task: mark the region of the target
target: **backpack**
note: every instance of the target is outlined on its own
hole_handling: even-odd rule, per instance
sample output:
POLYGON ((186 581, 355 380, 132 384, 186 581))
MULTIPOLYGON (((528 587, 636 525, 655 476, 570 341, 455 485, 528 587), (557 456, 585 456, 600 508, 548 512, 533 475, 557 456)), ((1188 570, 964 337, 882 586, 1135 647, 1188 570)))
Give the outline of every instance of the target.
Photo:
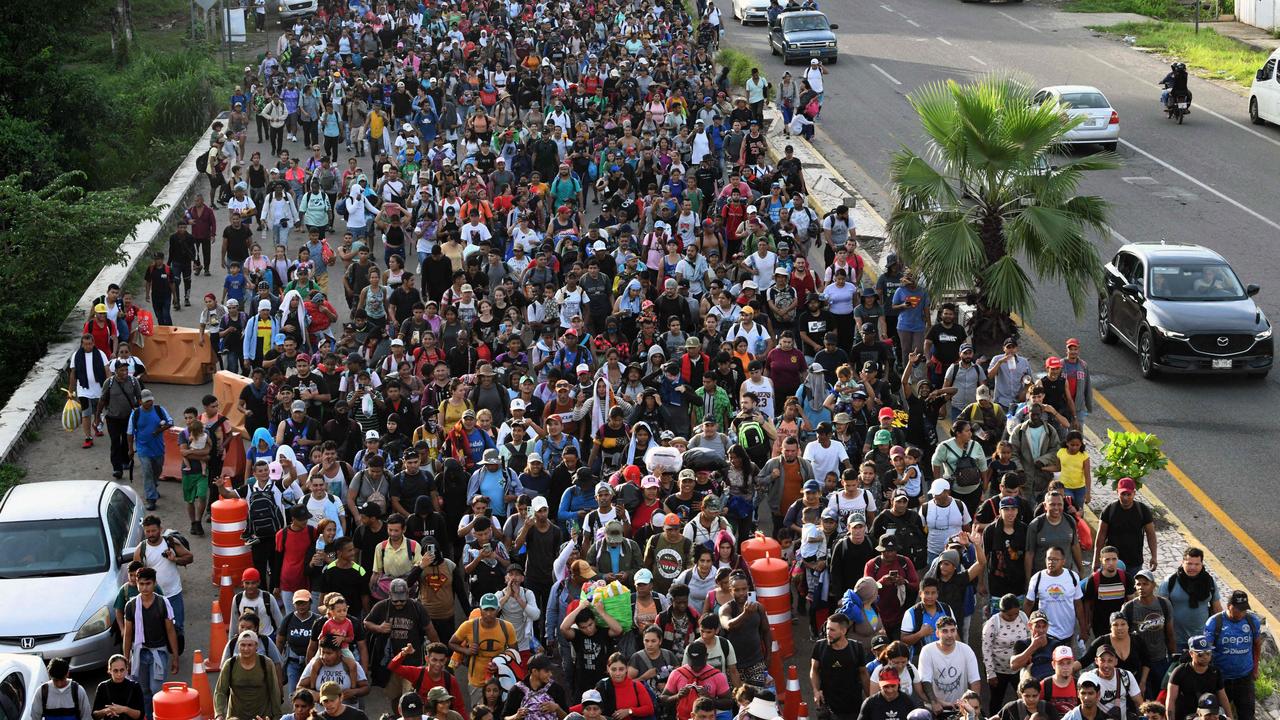
POLYGON ((755 462, 758 452, 768 449, 768 438, 761 423, 753 419, 741 424, 738 429, 737 438, 738 442, 755 462))
POLYGON ((207 173, 207 165, 208 153, 206 152, 198 156, 195 162, 195 166, 198 172, 203 173, 207 173))
MULTIPOLYGON (((1221 612, 1211 616, 1206 626, 1213 624, 1217 621, 1213 630, 1212 645, 1213 649, 1217 651, 1225 622, 1224 615, 1226 614, 1221 612)), ((1251 612, 1246 611, 1245 617, 1255 637, 1259 636, 1261 629, 1261 623, 1257 615, 1251 612)))
POLYGON ((969 446, 963 455, 959 454, 952 446, 946 446, 951 454, 956 456, 952 477, 955 485, 966 487, 977 485, 981 482, 981 475, 976 461, 972 456, 973 447, 975 443, 971 441, 969 446))
POLYGON ((273 539, 277 531, 284 527, 273 493, 269 490, 261 490, 250 487, 249 489, 248 508, 248 528, 250 533, 261 541, 273 539))
MULTIPOLYGON (((70 680, 69 684, 73 701, 73 707, 74 717, 80 718, 80 704, 79 695, 80 687, 74 680, 70 680)), ((45 711, 45 715, 49 714, 47 707, 49 692, 49 686, 52 681, 47 681, 41 685, 40 689, 41 697, 41 704, 45 711)))
POLYGON ((186 550, 191 551, 191 545, 189 539, 179 531, 175 529, 168 529, 162 535, 163 539, 170 545, 177 543, 183 546, 186 550))
MULTIPOLYGON (((478 650, 480 645, 480 619, 478 615, 471 618, 472 626, 472 647, 478 650)), ((500 618, 498 618, 499 625, 502 629, 505 641, 508 646, 515 646, 515 638, 509 628, 511 627, 510 623, 500 618)), ((479 656, 478 654, 468 658, 468 669, 475 661, 479 656)))
MULTIPOLYGON (((1028 535, 1036 533, 1042 528, 1047 521, 1048 514, 1044 514, 1036 517, 1032 520, 1027 529, 1028 535)), ((1078 540, 1078 529, 1077 524, 1069 515, 1063 514, 1063 522, 1071 526, 1072 534, 1072 544, 1078 540)), ((1069 546, 1063 550, 1070 550, 1069 546)))
MULTIPOLYGON (((921 628, 924 617, 922 608, 919 602, 909 607, 908 612, 913 620, 916 632, 921 628)), ((955 614, 949 605, 938 600, 937 604, 940 611, 953 619, 957 619, 955 614)))
MULTIPOLYGON (((1034 585, 1036 599, 1034 602, 1035 608, 1038 609, 1040 605, 1040 599, 1042 596, 1041 587, 1043 577, 1046 571, 1040 571, 1035 574, 1035 587, 1034 585)), ((1071 583, 1074 585, 1079 585, 1079 578, 1073 570, 1063 568, 1071 579, 1071 583)))

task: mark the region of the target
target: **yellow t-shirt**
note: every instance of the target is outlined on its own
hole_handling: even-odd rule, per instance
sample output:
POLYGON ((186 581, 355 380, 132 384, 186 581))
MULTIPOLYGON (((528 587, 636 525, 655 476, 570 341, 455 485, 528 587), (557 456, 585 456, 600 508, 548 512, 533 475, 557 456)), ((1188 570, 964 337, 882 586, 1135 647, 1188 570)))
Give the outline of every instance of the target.
POLYGON ((451 640, 459 645, 471 647, 478 634, 474 628, 478 626, 479 650, 478 654, 467 658, 468 666, 468 683, 473 687, 481 687, 485 683, 489 662, 495 657, 510 648, 516 648, 517 637, 513 626, 508 622, 499 618, 496 625, 491 628, 485 628, 479 618, 473 618, 465 621, 460 625, 451 640))
POLYGON ((382 118, 378 113, 371 113, 368 118, 369 122, 370 132, 372 136, 380 141, 383 133, 384 125, 382 118))
POLYGON ((1057 452, 1057 456, 1061 470, 1060 479, 1066 489, 1076 490, 1085 487, 1084 464, 1088 458, 1087 453, 1082 451, 1073 455, 1065 448, 1060 448, 1057 452))

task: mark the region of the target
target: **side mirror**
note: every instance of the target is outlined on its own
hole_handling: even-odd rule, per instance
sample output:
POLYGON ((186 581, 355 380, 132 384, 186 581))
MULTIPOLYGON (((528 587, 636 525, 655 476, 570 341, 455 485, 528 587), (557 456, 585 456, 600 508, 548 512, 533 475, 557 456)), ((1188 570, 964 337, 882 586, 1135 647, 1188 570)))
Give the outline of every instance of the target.
POLYGON ((1260 286, 1256 284, 1250 284, 1246 286, 1246 294, 1251 297, 1256 296, 1260 291, 1260 286))
POLYGON ((122 568, 127 567, 134 559, 134 555, 137 547, 130 547, 122 550, 118 558, 118 565, 122 568))
POLYGON ((829 26, 830 30, 834 31, 839 29, 839 25, 837 22, 836 24, 832 24, 829 26))
POLYGON ((1136 299, 1141 297, 1142 293, 1142 288, 1138 283, 1130 282, 1125 284, 1122 289, 1125 294, 1136 299))

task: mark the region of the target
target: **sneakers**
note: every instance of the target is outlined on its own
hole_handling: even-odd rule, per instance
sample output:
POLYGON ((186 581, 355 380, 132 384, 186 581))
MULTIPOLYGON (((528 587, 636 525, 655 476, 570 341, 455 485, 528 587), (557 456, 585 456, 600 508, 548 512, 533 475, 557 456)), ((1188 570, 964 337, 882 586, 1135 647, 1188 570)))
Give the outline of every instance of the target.
POLYGON ((199 521, 196 521, 191 524, 189 531, 191 535, 199 537, 205 535, 202 525, 199 521))
POLYGON ((157 508, 157 504, 153 501, 147 501, 145 504, 145 509, 149 511, 155 511, 157 508))
POLYGON ((184 299, 185 306, 187 307, 191 307, 191 302, 189 296, 184 299))

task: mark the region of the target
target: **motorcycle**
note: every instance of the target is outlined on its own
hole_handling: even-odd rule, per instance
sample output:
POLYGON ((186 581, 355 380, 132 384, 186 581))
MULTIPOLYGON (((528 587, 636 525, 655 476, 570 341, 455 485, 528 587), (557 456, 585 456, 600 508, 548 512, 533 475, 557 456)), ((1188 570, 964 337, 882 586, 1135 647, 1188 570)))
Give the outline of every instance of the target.
POLYGON ((1162 96, 1166 117, 1177 120, 1178 124, 1183 124, 1184 117, 1191 112, 1191 99, 1189 91, 1173 95, 1173 83, 1166 81, 1160 84, 1166 90, 1162 96))

